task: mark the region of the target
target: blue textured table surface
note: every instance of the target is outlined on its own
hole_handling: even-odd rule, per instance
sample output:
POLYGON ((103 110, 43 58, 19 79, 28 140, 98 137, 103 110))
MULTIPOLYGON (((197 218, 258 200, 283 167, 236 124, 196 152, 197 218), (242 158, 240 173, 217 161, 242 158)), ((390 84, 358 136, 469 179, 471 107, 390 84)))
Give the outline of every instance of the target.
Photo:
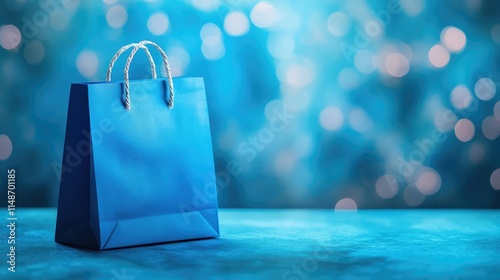
MULTIPOLYGON (((461 279, 500 279, 500 211, 448 210, 444 211, 424 210, 369 210, 354 212, 335 212, 331 210, 236 210, 224 209, 220 211, 221 238, 192 241, 96 252, 67 247, 54 242, 56 209, 17 209, 17 254, 16 273, 7 271, 6 255, 7 249, 6 241, 2 241, 3 268, 0 272, 1 279, 115 279, 122 280, 145 279, 174 279, 178 278, 199 279, 355 279, 360 278, 399 279, 418 278, 461 279)), ((3 228, 2 237, 8 232, 3 228)))

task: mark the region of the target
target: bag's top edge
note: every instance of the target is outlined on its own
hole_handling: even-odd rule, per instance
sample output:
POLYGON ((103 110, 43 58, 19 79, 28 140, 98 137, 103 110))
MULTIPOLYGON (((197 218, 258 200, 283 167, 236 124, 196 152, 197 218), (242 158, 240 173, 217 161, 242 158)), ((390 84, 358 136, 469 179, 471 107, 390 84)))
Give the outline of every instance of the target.
MULTIPOLYGON (((78 82, 74 82, 71 84, 81 85, 100 84, 122 84, 125 82, 122 80, 118 80, 116 81, 112 81, 108 82, 104 81, 92 81, 78 82)), ((156 79, 151 79, 133 80, 129 80, 130 83, 133 83, 147 81, 167 81, 167 78, 158 78, 156 79)), ((204 79, 201 77, 172 77, 173 81, 181 79, 204 79)))

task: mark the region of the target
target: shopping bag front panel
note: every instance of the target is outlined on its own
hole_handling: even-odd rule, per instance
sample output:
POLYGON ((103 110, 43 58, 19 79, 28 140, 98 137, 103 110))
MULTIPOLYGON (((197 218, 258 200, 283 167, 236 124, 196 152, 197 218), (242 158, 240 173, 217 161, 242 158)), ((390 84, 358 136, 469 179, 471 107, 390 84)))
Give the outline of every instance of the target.
MULTIPOLYGON (((165 79, 130 81, 130 92, 131 110, 127 111, 121 101, 123 90, 123 83, 103 83, 89 84, 89 100, 94 170, 99 218, 104 239, 116 232, 120 222, 132 228, 135 220, 144 227, 143 219, 149 217, 150 230, 155 231, 154 222, 165 221, 165 215, 178 215, 183 219, 178 219, 169 227, 196 230, 195 219, 191 212, 198 212, 197 216, 205 216, 212 231, 211 236, 218 235, 216 190, 213 157, 207 106, 202 78, 178 78, 173 80, 175 85, 175 108, 167 108, 168 88, 165 79)), ((195 238, 195 236, 179 237, 180 239, 195 238)))

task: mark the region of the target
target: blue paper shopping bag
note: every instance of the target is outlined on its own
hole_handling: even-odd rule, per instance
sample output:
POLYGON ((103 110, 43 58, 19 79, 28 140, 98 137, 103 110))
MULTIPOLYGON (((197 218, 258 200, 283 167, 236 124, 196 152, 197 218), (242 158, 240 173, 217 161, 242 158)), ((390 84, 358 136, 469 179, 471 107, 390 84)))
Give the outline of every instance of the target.
POLYGON ((167 57, 161 48, 153 42, 143 41, 121 48, 113 58, 108 69, 107 82, 76 83, 71 86, 63 157, 55 240, 59 243, 100 250, 121 247, 172 241, 219 237, 216 189, 209 120, 203 78, 171 78, 167 57), (129 81, 128 70, 133 57, 140 48, 145 49, 148 57, 152 63, 153 79, 129 81), (122 52, 134 47, 126 63, 123 82, 110 82, 111 69, 122 52), (154 63, 145 45, 153 45, 162 55, 167 74, 167 79, 156 78, 154 63))

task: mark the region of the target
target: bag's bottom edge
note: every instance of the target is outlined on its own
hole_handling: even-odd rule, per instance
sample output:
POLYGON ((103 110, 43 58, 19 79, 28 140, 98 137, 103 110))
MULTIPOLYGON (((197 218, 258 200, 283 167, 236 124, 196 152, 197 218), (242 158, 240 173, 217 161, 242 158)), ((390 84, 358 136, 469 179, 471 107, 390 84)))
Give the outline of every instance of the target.
POLYGON ((200 240, 216 239, 220 237, 219 235, 215 236, 211 236, 195 238, 185 239, 173 240, 157 242, 140 244, 128 245, 124 246, 112 247, 105 247, 101 248, 101 247, 86 246, 81 244, 77 244, 59 240, 56 238, 54 241, 59 244, 72 248, 77 249, 91 251, 101 251, 121 249, 127 249, 139 247, 164 245, 183 242, 202 241, 200 240))

